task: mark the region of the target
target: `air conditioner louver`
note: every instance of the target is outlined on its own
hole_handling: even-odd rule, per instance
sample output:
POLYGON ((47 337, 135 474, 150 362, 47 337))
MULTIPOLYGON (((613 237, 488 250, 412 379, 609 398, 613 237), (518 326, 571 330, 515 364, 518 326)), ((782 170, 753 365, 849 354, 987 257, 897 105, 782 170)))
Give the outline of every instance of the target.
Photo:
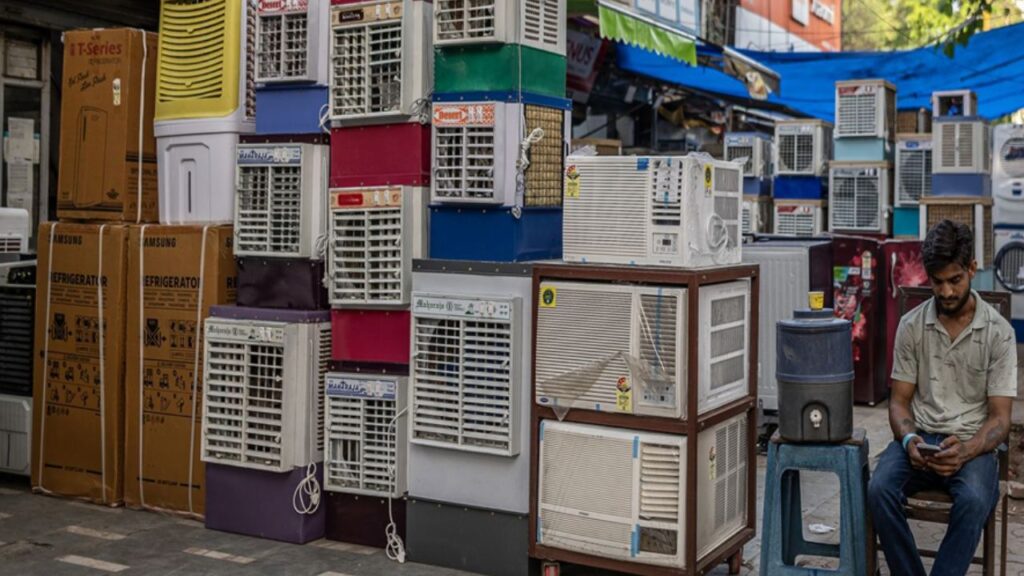
POLYGON ((823 233, 823 208, 818 206, 794 204, 784 204, 776 203, 774 215, 774 234, 796 236, 814 236, 823 233))
POLYGON ((369 495, 399 497, 405 492, 405 469, 406 438, 404 419, 395 418, 405 408, 407 384, 405 377, 372 377, 356 374, 329 373, 326 377, 326 426, 327 442, 325 460, 325 486, 326 490, 369 495))
POLYGON ((519 44, 564 55, 566 50, 565 33, 566 4, 564 0, 437 0, 434 4, 434 45, 441 46, 487 43, 519 44))
POLYGON ((833 166, 830 171, 830 230, 847 230, 882 233, 886 231, 886 220, 888 204, 889 166, 885 165, 864 165, 837 167, 833 166))
POLYGON ((433 107, 433 147, 434 169, 432 181, 432 201, 440 203, 499 204, 505 206, 551 207, 562 205, 562 184, 567 133, 565 110, 529 104, 496 102, 460 103, 434 102, 433 107), (519 162, 521 145, 531 134, 540 138, 528 144, 529 165, 523 171, 519 162))
POLYGON ((518 407, 516 401, 521 376, 518 372, 518 311, 521 304, 518 298, 489 300, 413 294, 413 309, 411 443, 508 456, 518 455, 518 407))
POLYGON ((256 54, 256 81, 263 83, 292 82, 315 82, 323 84, 327 82, 320 59, 325 57, 327 21, 329 17, 327 0, 261 0, 257 11, 256 54))
POLYGON ((743 176, 750 178, 771 178, 772 146, 772 140, 767 136, 757 133, 730 133, 726 134, 724 147, 726 160, 731 161, 746 157, 747 160, 743 167, 743 176))
POLYGON ((709 478, 711 494, 698 495, 698 517, 706 519, 698 522, 698 558, 711 552, 746 525, 747 514, 748 466, 748 423, 744 414, 709 429, 699 436, 699 461, 698 478, 709 478))
POLYGON ((411 260, 425 256, 427 212, 425 189, 410 187, 331 189, 330 238, 328 252, 329 276, 328 290, 331 303, 336 306, 357 305, 406 305, 409 301, 411 260))
POLYGON ((894 136, 895 108, 895 89, 885 81, 877 80, 860 80, 836 82, 836 121, 835 132, 837 138, 850 137, 865 137, 890 139, 894 136))
POLYGON ((431 17, 429 3, 410 0, 394 0, 337 5, 332 7, 331 119, 341 122, 394 121, 405 119, 420 120, 428 105, 423 101, 432 86, 432 51, 426 39, 431 17))
POLYGON ((330 346, 330 323, 306 324, 209 318, 206 322, 206 345, 204 375, 203 461, 280 472, 321 460, 323 449, 323 385, 330 346))
POLYGON ((988 173, 992 170, 989 145, 989 126, 984 120, 967 118, 954 120, 937 119, 933 136, 933 173, 988 173))
POLYGON ((601 262, 621 264, 666 265, 693 267, 738 263, 740 259, 741 201, 741 168, 735 164, 698 157, 596 157, 571 157, 565 175, 565 196, 563 216, 563 259, 572 262, 601 262))
POLYGON ((318 239, 325 234, 323 217, 328 147, 309 144, 239 144, 237 151, 237 195, 235 205, 235 254, 242 256, 266 256, 316 258, 315 249, 318 239))

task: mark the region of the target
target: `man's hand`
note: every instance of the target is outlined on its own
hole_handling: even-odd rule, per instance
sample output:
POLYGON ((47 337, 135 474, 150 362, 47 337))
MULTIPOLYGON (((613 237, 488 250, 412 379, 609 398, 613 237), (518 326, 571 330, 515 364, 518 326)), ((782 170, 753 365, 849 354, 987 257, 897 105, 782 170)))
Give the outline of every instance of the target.
POLYGON ((934 456, 925 459, 928 465, 933 471, 942 476, 949 477, 955 474, 959 471, 961 467, 973 457, 972 451, 966 443, 962 442, 955 436, 948 436, 939 446, 944 449, 934 456))
POLYGON ((927 469, 928 465, 926 460, 919 452, 916 445, 924 440, 919 436, 913 436, 908 442, 906 450, 913 468, 921 470, 927 469))

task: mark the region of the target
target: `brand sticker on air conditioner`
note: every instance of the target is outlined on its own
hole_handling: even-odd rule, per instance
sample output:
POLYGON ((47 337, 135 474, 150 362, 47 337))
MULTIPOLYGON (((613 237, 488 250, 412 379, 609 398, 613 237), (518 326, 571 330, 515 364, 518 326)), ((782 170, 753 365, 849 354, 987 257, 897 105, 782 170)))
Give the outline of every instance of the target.
POLYGON ((839 87, 838 92, 840 96, 855 95, 868 95, 877 93, 879 86, 872 84, 870 85, 847 86, 839 87))
POLYGON ((354 209, 372 207, 397 207, 402 205, 402 195, 401 188, 392 187, 388 188, 373 188, 362 190, 351 190, 347 191, 331 190, 331 208, 336 209, 354 209))
POLYGON ((452 317, 481 318, 504 320, 511 320, 511 304, 507 302, 453 298, 421 296, 415 296, 413 304, 413 313, 423 315, 438 315, 452 317))
POLYGON ((294 12, 303 12, 308 10, 308 0, 259 0, 258 11, 261 15, 265 14, 294 12))
POLYGON ((297 165, 301 164, 302 158, 302 147, 297 146, 261 146, 257 147, 239 146, 237 152, 237 163, 240 165, 265 165, 269 164, 284 165, 297 165))
POLYGON ((371 379, 362 379, 347 377, 339 377, 328 375, 325 379, 327 396, 372 399, 381 399, 394 400, 396 396, 396 382, 387 380, 371 379))
POLYGON ((434 104, 433 111, 433 123, 435 127, 452 127, 475 126, 494 127, 495 123, 496 105, 492 104, 434 104))

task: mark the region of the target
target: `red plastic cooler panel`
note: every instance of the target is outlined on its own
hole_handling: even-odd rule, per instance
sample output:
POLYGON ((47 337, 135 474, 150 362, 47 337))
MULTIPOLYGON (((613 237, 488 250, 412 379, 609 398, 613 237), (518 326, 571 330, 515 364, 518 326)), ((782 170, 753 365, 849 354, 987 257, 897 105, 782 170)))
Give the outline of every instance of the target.
POLYGON ((352 310, 331 310, 332 328, 332 360, 341 362, 382 364, 408 364, 410 357, 410 343, 411 315, 410 311, 352 310))
POLYGON ((332 128, 331 145, 331 187, 387 186, 393 185, 429 186, 431 165, 430 157, 431 141, 431 127, 417 122, 342 128, 332 128))

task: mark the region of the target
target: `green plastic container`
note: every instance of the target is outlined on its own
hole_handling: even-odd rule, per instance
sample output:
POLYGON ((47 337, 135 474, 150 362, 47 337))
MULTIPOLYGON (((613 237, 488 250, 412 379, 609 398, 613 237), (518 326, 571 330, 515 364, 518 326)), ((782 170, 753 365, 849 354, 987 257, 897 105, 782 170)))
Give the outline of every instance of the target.
POLYGON ((434 93, 487 92, 516 92, 521 91, 533 94, 562 98, 566 97, 567 60, 564 56, 516 44, 489 44, 482 45, 435 48, 434 71, 434 93))

